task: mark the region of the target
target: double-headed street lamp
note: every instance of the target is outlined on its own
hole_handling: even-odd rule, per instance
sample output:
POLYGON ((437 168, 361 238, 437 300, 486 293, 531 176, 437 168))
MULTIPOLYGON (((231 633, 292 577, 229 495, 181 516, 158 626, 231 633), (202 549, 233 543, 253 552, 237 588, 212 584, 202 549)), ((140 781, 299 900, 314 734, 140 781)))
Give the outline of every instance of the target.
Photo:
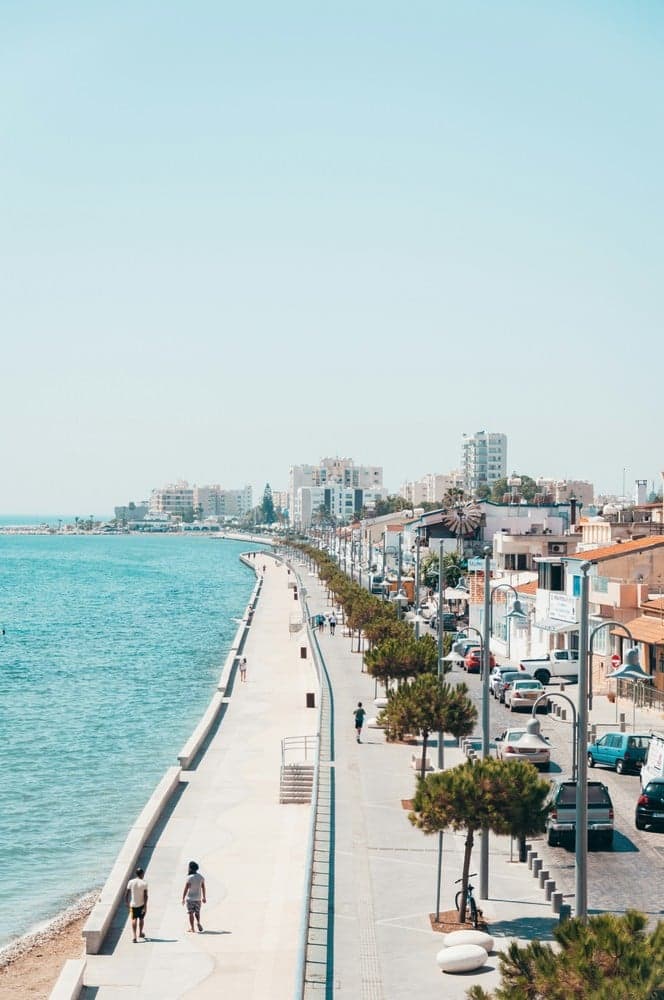
MULTIPOLYGON (((525 619, 526 615, 521 607, 516 589, 509 584, 501 583, 491 590, 490 579, 492 546, 484 546, 484 608, 482 656, 482 758, 490 757, 489 706, 490 643, 493 596, 499 590, 509 589, 514 594, 514 602, 512 610, 507 617, 512 618, 525 619)), ((488 899, 488 894, 489 847, 488 830, 483 829, 480 848, 480 899, 488 899)))
MULTIPOLYGON (((609 621, 603 622, 594 629, 589 637, 589 572, 592 564, 589 560, 579 566, 581 577, 579 638, 578 701, 576 813, 575 869, 576 916, 583 921, 587 920, 588 904, 587 840, 588 810, 587 775, 587 743, 589 703, 592 697, 589 679, 589 659, 592 652, 592 643, 597 632, 606 626, 617 625, 625 631, 634 644, 632 633, 621 623, 609 621)), ((607 677, 628 677, 632 679, 642 679, 649 676, 643 672, 630 651, 632 658, 607 677)))

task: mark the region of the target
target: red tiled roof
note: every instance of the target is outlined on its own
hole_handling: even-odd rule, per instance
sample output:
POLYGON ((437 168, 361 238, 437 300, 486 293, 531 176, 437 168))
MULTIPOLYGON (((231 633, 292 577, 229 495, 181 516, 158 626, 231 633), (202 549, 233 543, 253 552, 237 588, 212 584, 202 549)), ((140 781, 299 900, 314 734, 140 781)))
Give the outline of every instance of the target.
POLYGON ((536 594, 538 586, 538 580, 534 580, 527 583, 516 586, 516 591, 523 594, 536 594))
POLYGON ((664 535, 658 535, 597 548, 571 554, 565 558, 570 559, 592 562, 602 561, 645 550, 664 546, 664 535))

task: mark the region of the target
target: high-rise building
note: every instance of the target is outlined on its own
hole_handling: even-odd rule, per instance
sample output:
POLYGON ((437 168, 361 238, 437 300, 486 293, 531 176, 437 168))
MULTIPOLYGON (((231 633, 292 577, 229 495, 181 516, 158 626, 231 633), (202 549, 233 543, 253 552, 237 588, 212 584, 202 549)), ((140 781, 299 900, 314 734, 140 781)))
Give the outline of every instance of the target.
POLYGON ((465 491, 474 494, 482 487, 491 487, 498 480, 506 476, 507 462, 507 439, 505 434, 480 431, 472 435, 463 435, 461 467, 465 491))
POLYGON ((405 498, 415 507, 423 503, 440 503, 448 492, 455 489, 463 489, 463 479, 460 470, 454 470, 446 474, 438 474, 430 473, 417 480, 402 483, 399 490, 399 495, 405 498))
POLYGON ((332 516, 341 521, 346 520, 377 499, 387 495, 383 487, 383 467, 356 465, 351 458, 322 458, 318 465, 292 465, 289 472, 289 511, 291 523, 298 527, 308 527, 313 513, 322 506, 332 516), (317 491, 308 495, 305 491, 317 491))
POLYGON ((189 486, 188 482, 181 480, 171 484, 152 490, 149 503, 149 515, 177 515, 182 516, 194 511, 194 488, 189 486))
POLYGON ((242 517, 251 510, 253 503, 253 491, 251 485, 247 485, 240 489, 224 489, 218 484, 194 487, 194 506, 196 510, 200 509, 203 517, 215 517, 224 519, 242 517))

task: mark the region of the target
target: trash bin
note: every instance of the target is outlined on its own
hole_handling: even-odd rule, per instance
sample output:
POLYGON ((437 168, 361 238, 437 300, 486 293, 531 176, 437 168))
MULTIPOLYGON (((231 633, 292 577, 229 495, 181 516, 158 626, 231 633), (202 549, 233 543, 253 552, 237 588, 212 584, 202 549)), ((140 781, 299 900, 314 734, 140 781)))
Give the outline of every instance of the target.
POLYGON ((301 646, 300 649, 300 658, 302 659, 306 659, 307 657, 307 647, 305 646, 301 646))
POLYGON ((297 601, 298 599, 298 593, 297 589, 294 589, 293 594, 294 600, 297 601))
POLYGON ((315 708, 315 692, 306 692, 306 708, 315 708))

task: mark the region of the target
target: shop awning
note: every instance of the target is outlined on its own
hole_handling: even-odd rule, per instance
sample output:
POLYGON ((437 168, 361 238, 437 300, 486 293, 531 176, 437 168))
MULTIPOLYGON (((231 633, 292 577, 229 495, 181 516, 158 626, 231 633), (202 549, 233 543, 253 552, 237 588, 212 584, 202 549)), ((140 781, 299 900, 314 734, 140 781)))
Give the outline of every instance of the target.
POLYGON ((577 631, 579 628, 579 623, 572 623, 550 618, 548 618, 541 621, 535 621, 534 627, 549 632, 566 632, 577 631))
MULTIPOLYGON (((646 615, 632 620, 625 623, 625 627, 630 631, 633 636, 635 641, 655 645, 664 645, 664 622, 661 617, 657 617, 646 615)), ((626 639, 627 637, 622 629, 615 628, 611 630, 612 634, 619 636, 626 639)))

